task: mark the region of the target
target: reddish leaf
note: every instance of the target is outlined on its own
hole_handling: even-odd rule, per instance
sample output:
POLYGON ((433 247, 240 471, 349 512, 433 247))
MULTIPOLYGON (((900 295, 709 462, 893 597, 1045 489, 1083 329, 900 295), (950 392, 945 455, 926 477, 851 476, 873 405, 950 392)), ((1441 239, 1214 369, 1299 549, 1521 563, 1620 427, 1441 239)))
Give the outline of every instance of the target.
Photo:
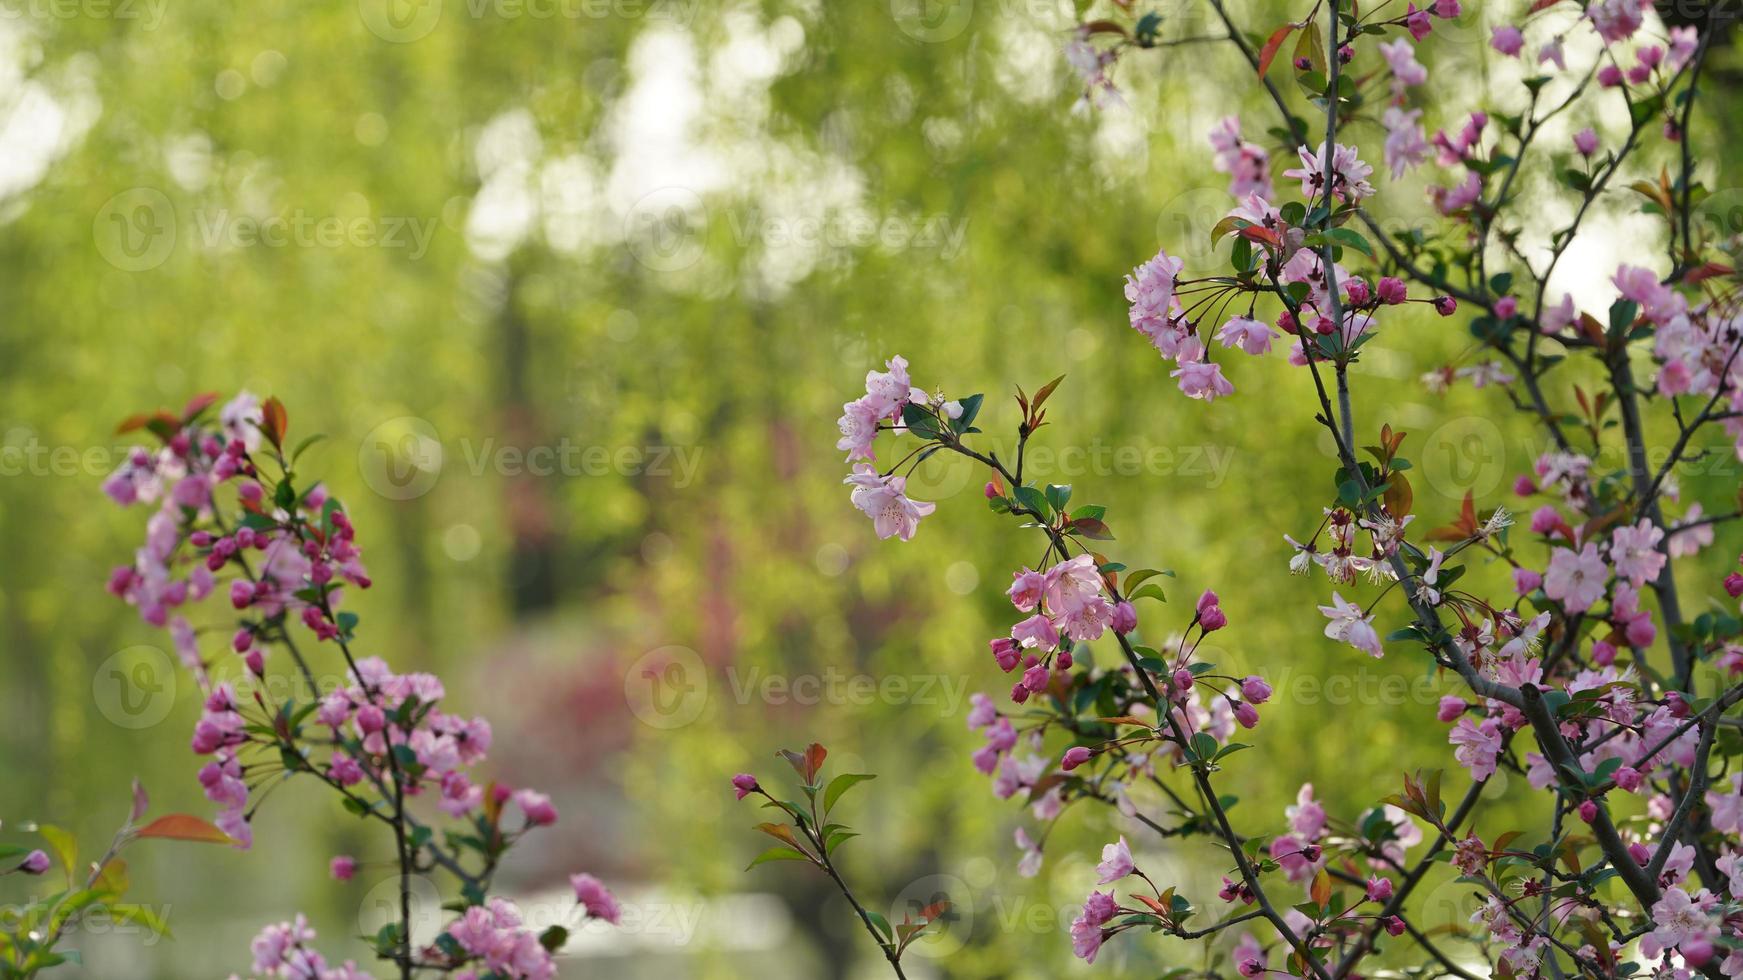
POLYGON ((288 421, 284 405, 275 397, 269 397, 262 406, 263 421, 261 426, 263 434, 276 446, 281 446, 288 427, 288 421))
POLYGON ((1125 28, 1118 23, 1108 20, 1095 20, 1082 25, 1082 30, 1088 34, 1105 33, 1117 34, 1123 37, 1129 36, 1125 28))
POLYGON ((1732 267, 1719 263, 1710 261, 1690 271, 1686 276, 1684 280, 1690 283, 1698 283, 1707 279, 1723 275, 1729 275, 1735 271, 1732 267))
POLYGON ((799 843, 789 825, 770 823, 757 824, 757 829, 802 851, 799 843))
POLYGON ((191 400, 184 409, 182 415, 182 420, 184 424, 194 418, 217 401, 219 397, 217 393, 202 393, 191 400))
POLYGON ((1328 905, 1331 895, 1332 888, 1330 878, 1323 869, 1316 876, 1311 887, 1311 897, 1313 902, 1322 908, 1328 905))
POLYGON ((1262 77, 1267 73, 1276 54, 1291 33, 1296 29, 1296 25, 1292 23, 1287 23, 1274 31, 1262 47, 1257 68, 1257 74, 1262 77))
POLYGON ((212 843, 235 844, 232 838, 204 819, 188 814, 169 814, 155 820, 137 832, 137 836, 143 838, 157 838, 212 843))

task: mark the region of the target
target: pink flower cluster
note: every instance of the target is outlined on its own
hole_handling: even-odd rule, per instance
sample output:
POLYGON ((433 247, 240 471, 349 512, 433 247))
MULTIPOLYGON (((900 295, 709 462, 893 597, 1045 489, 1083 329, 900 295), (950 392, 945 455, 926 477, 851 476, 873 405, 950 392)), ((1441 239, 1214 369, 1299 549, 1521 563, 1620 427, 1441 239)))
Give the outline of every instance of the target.
POLYGON ((901 431, 904 408, 910 404, 930 406, 947 418, 960 417, 963 408, 958 402, 930 398, 925 391, 910 385, 906 360, 898 355, 886 362, 887 372, 868 371, 864 396, 845 404, 838 425, 841 435, 836 447, 847 452, 849 461, 861 460, 844 482, 853 486, 850 496, 855 507, 872 519, 879 538, 899 537, 903 541, 912 539, 920 519, 935 511, 934 503, 910 500, 906 494, 904 475, 882 474, 869 463, 877 458, 872 446, 878 433, 885 428, 901 431))

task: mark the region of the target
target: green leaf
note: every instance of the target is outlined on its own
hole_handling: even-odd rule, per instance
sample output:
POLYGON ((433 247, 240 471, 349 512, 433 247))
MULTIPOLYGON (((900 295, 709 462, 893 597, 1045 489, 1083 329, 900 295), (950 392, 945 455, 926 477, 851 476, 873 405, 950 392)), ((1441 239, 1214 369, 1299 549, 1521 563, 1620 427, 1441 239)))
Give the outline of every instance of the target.
POLYGON ((1013 493, 1020 504, 1044 519, 1048 515, 1049 505, 1046 498, 1040 490, 1032 486, 1025 485, 1015 488, 1013 493))
POLYGON ((1331 228, 1324 233, 1326 239, 1334 244, 1353 248, 1371 258, 1375 257, 1374 249, 1364 236, 1350 228, 1331 228))
POLYGON ((60 862, 70 882, 77 864, 77 839, 72 833, 53 825, 40 825, 37 832, 43 837, 60 862))
POLYGON ((826 813, 831 810, 840 797, 848 790, 859 783, 876 778, 874 774, 850 774, 839 775, 830 782, 824 794, 824 809, 826 813))
POLYGON ((568 929, 560 925, 553 925, 542 932, 538 937, 540 945, 547 951, 554 952, 562 948, 567 942, 569 935, 568 929))
POLYGON ((1155 584, 1149 584, 1128 595, 1128 601, 1134 602, 1143 598, 1153 598, 1159 601, 1166 601, 1164 592, 1155 584))
POLYGON ((1049 484, 1046 489, 1045 496, 1048 503, 1055 513, 1064 513, 1067 504, 1071 496, 1072 489, 1070 485, 1049 484))
POLYGON ((961 415, 951 422, 953 430, 959 434, 966 432, 972 425, 982 406, 984 395, 978 393, 960 400, 962 411, 961 415))
POLYGON ((910 432, 925 439, 934 439, 942 434, 936 418, 926 407, 910 402, 903 406, 902 416, 904 423, 910 432))
POLYGON ((888 922, 885 917, 874 911, 869 910, 864 914, 887 942, 892 933, 888 922))
POLYGON ((747 871, 761 864, 775 861, 792 860, 808 861, 809 859, 804 854, 793 848, 776 846, 767 850, 754 859, 745 869, 747 871))

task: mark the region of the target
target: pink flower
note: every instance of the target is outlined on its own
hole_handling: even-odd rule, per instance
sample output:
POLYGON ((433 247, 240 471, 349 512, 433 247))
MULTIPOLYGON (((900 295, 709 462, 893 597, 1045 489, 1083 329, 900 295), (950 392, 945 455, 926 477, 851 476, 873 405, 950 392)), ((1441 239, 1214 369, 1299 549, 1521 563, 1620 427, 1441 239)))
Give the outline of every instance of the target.
POLYGON ((1220 365, 1206 361, 1197 361, 1182 364, 1169 375, 1179 379, 1178 385, 1181 391, 1191 398, 1211 401, 1233 393, 1234 386, 1222 376, 1220 365))
POLYGON ((1070 929, 1074 954, 1092 965, 1102 944, 1102 928, 1081 916, 1072 922, 1070 929))
POLYGON ((28 853, 18 867, 21 872, 31 875, 40 875, 46 872, 51 864, 49 857, 43 850, 37 849, 28 853))
POLYGON ((870 460, 876 457, 872 448, 878 429, 880 406, 869 397, 863 397, 843 405, 843 414, 837 422, 841 434, 836 449, 846 451, 848 460, 870 460))
POLYGON ((1329 621, 1323 633, 1328 637, 1346 643, 1378 659, 1383 655, 1380 639, 1372 623, 1372 616, 1364 616, 1361 606, 1344 600, 1339 593, 1334 592, 1332 606, 1318 606, 1320 612, 1328 617, 1329 621))
POLYGON ((1269 325, 1251 318, 1238 316, 1230 319, 1219 331, 1218 341, 1228 348, 1239 347, 1250 355, 1259 355, 1269 352, 1274 332, 1269 325))
POLYGON ((1014 606, 1020 611, 1029 612, 1033 611, 1041 600, 1047 581, 1046 576, 1025 567, 1022 571, 1015 573, 1013 583, 1007 592, 1014 606))
POLYGON ((1617 574, 1638 588, 1646 582, 1657 578, 1665 563, 1667 557, 1656 548, 1664 536, 1663 531, 1652 524, 1650 520, 1643 519, 1635 525, 1619 527, 1613 532, 1610 553, 1617 574))
POLYGON ((1633 35, 1643 24, 1642 6, 1638 0, 1597 0, 1588 6, 1586 14, 1591 20, 1594 27, 1605 42, 1613 44, 1625 40, 1633 35))
MULTIPOLYGON (((1333 149, 1331 195, 1346 203, 1355 203, 1373 194, 1374 189, 1367 179, 1372 172, 1372 167, 1360 161, 1356 147, 1339 144, 1333 149)), ((1302 162, 1302 167, 1286 171, 1284 175, 1301 180, 1303 196, 1311 199, 1319 196, 1325 181, 1324 167, 1325 147, 1323 143, 1315 150, 1304 146, 1298 148, 1298 154, 1302 162)))
POLYGON ((1125 838, 1121 836, 1117 842, 1105 845, 1102 851, 1102 859, 1096 868, 1098 875, 1098 884, 1108 884, 1132 873, 1135 867, 1130 850, 1125 838))
POLYGON ((731 781, 735 791, 735 800, 742 800, 749 794, 760 790, 760 785, 754 775, 746 773, 742 773, 734 776, 731 781))
POLYGON ((873 520, 875 532, 880 539, 898 537, 904 541, 911 540, 921 519, 933 513, 936 505, 930 502, 911 501, 905 494, 905 476, 881 476, 868 464, 860 463, 844 482, 854 486, 851 496, 852 504, 873 520))
POLYGON ((1467 717, 1462 719, 1449 735, 1448 741, 1455 746, 1455 759, 1469 770, 1473 779, 1486 779, 1496 772, 1498 756, 1502 746, 1501 737, 1493 720, 1486 720, 1480 727, 1467 717))
POLYGON ((1569 613, 1578 613, 1590 608, 1604 593, 1608 572, 1595 544, 1588 542, 1578 554, 1567 548, 1557 548, 1553 551, 1549 567, 1543 581, 1543 589, 1549 598, 1563 603, 1569 613))
POLYGON ((1044 650, 1051 650, 1059 644, 1059 635, 1053 623, 1045 615, 1038 613, 1014 625, 1010 636, 1024 648, 1038 648, 1044 650))
POLYGON ((355 859, 347 855, 339 855, 331 859, 329 869, 332 878, 339 881, 351 881, 357 866, 355 859))
POLYGON ((1129 316, 1131 325, 1155 341, 1168 324, 1175 301, 1174 292, 1177 278, 1184 265, 1184 259, 1171 257, 1164 251, 1159 251, 1156 256, 1138 266, 1127 276, 1124 293, 1130 305, 1129 316))
POLYGON ((1490 43, 1495 50, 1509 57, 1516 57, 1522 49, 1524 41, 1522 33, 1518 27, 1511 25, 1504 25, 1494 29, 1490 43))
POLYGON ((1387 106, 1382 115, 1382 122, 1387 134, 1383 149, 1383 156, 1393 179, 1398 179, 1407 171, 1420 165, 1428 159, 1431 148, 1420 125, 1421 109, 1405 109, 1395 106, 1387 106))
POLYGON ((579 873, 570 875, 570 882, 575 893, 577 902, 583 907, 586 916, 601 919, 614 925, 618 924, 620 919, 620 908, 616 899, 603 883, 590 874, 579 873))
POLYGON ((998 637, 989 642, 996 661, 1001 670, 1007 673, 1016 667, 1021 658, 1020 649, 1016 640, 1010 637, 998 637))
POLYGON ((1065 752, 1061 760, 1060 769, 1068 772, 1089 761, 1092 755, 1091 749, 1084 746, 1074 746, 1065 752))
POLYGON ((1574 134, 1573 142, 1577 151, 1584 156, 1591 157, 1599 147, 1599 138, 1594 129, 1588 127, 1574 134))
POLYGON ((1428 75, 1426 68, 1417 62, 1411 42, 1401 37, 1392 42, 1379 44, 1378 49, 1386 61, 1392 74, 1392 91, 1395 96, 1401 94, 1406 87, 1420 85, 1427 81, 1428 75))
POLYGON ((515 804, 522 810, 529 826, 546 826, 556 823, 558 813, 547 795, 530 790, 523 789, 515 791, 512 798, 515 804))

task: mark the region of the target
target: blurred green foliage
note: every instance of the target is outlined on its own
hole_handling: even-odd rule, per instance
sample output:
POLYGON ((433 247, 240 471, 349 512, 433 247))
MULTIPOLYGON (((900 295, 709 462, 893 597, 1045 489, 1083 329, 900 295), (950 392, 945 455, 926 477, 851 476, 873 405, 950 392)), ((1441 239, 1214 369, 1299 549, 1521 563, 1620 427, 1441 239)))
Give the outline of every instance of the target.
MULTIPOLYGON (((1185 599, 1215 587, 1232 619, 1216 656, 1279 687, 1278 703, 1228 776, 1243 828, 1275 833, 1301 779, 1346 818, 1397 788, 1400 771, 1447 763, 1444 733, 1429 714, 1443 687, 1413 650, 1370 662, 1320 636, 1324 581, 1289 577, 1282 534, 1310 535, 1330 494, 1331 449, 1316 429, 1307 378, 1272 359, 1233 365, 1236 398, 1210 406, 1180 399, 1156 354, 1126 326, 1121 275, 1162 246, 1212 270, 1207 231, 1228 204, 1204 141, 1217 117, 1241 110, 1253 135, 1269 124, 1261 94, 1227 45, 1133 54, 1119 70, 1128 109, 1071 113, 1075 86, 1057 52, 1071 13, 1050 3, 657 3, 231 4, 173 0, 126 17, 93 6, 2 20, 9 118, 37 134, 2 183, 0 438, 15 463, 0 480, 4 820, 52 819, 98 841, 123 813, 129 777, 143 777, 162 806, 204 812, 186 739, 199 702, 185 675, 156 725, 117 710, 116 652, 168 642, 101 592, 105 573, 135 546, 142 514, 118 512, 99 495, 125 414, 209 390, 275 393, 289 406, 294 434, 327 433, 307 462, 352 509, 377 587, 352 599, 367 652, 443 672, 454 706, 495 720, 499 777, 553 791, 565 819, 504 873, 511 891, 559 887, 568 869, 593 869, 637 902, 777 891, 794 927, 760 950, 711 904, 702 939, 674 946, 652 922, 568 973, 609 976, 827 976, 876 969, 842 904, 793 865, 740 870, 763 846, 725 780, 743 769, 775 776, 774 748, 823 741, 834 769, 883 775, 844 804, 865 834, 841 852, 869 905, 949 895, 961 916, 914 975, 1046 977, 1071 969, 1065 930, 1112 824, 1106 811, 1072 811, 1049 840, 1041 877, 1017 878, 1011 831, 1027 818, 971 770, 961 691, 1006 689, 984 646, 1011 619, 1004 578, 1037 551, 981 503, 977 473, 930 463, 910 491, 941 506, 910 545, 879 541, 846 500, 833 420, 869 369, 902 352, 920 385, 989 396, 979 424, 1007 450, 1016 414, 1009 392, 1065 373, 1030 469, 1109 507, 1113 558, 1173 569, 1171 604, 1144 610, 1147 634, 1185 625, 1185 599), (542 475, 504 448, 573 450, 567 471, 542 475), (654 709, 632 689, 659 681, 684 717, 654 709), (907 691, 866 697, 859 677, 913 679, 907 691), (276 216, 292 241, 252 242, 254 222, 276 216), (351 222, 323 243, 320 219, 351 222)), ((132 860, 136 896, 159 895, 176 936, 146 951, 93 936, 91 977, 211 977, 247 965, 246 940, 259 925, 307 908, 335 952, 354 934, 383 868, 347 887, 324 880, 330 853, 382 859, 387 847, 320 794, 281 793, 261 811, 253 853, 142 847, 132 860)), ((1419 521, 1443 524, 1469 486, 1491 507, 1540 446, 1488 391, 1429 396, 1416 377, 1465 349, 1462 324, 1409 313, 1395 316, 1362 357, 1358 426, 1409 430, 1419 521)), ((1219 869, 1207 846, 1132 837, 1139 852, 1208 909, 1219 869)), ((1478 13, 1429 62, 1466 81, 1429 120, 1448 121, 1480 93, 1478 13)), ((1150 975, 1187 952, 1175 943, 1125 939, 1103 952, 1111 975, 1150 975)), ((1683 481, 1713 512, 1736 492, 1734 470, 1683 481)), ((1218 32, 1196 5, 1164 19, 1164 37, 1218 32)), ((1685 581, 1710 581, 1734 551, 1722 546, 1683 565, 1685 581)), ((1282 14, 1238 10, 1256 33, 1282 14)), ((1387 196, 1419 216, 1417 186, 1387 196)), ((1501 584, 1502 570, 1483 567, 1466 581, 1501 584)))

